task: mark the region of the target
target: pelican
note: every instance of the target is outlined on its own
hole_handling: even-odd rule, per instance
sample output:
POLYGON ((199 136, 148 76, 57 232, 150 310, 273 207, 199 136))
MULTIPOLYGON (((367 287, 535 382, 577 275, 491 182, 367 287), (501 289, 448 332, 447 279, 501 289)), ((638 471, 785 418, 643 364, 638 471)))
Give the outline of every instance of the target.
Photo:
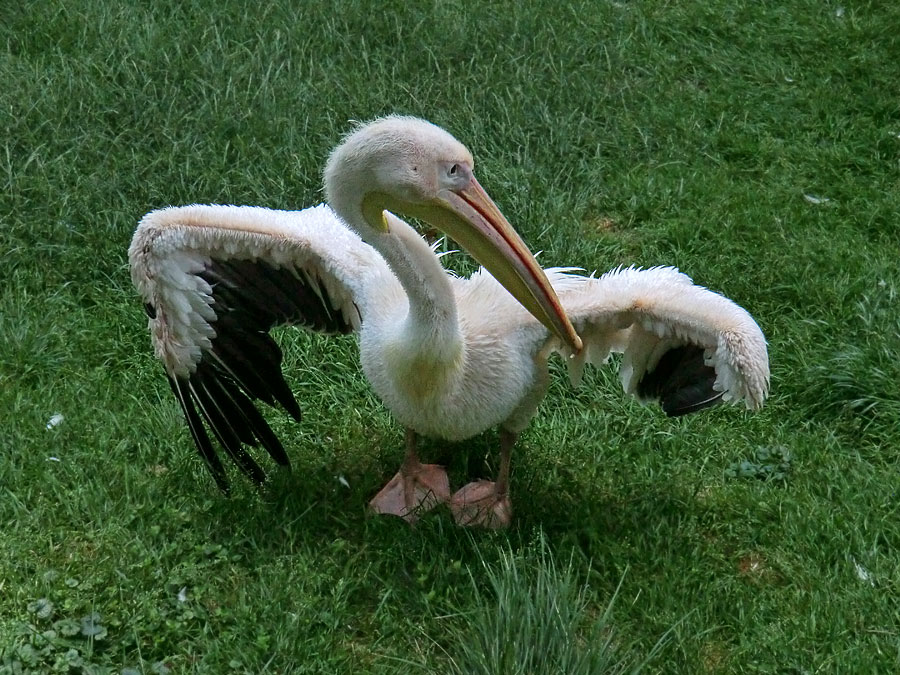
POLYGON ((621 376, 626 392, 646 401, 657 400, 668 415, 682 415, 725 401, 743 402, 750 409, 760 408, 768 392, 769 372, 765 338, 751 315, 730 300, 699 286, 673 268, 618 269, 599 277, 578 275, 574 268, 543 269, 475 177, 473 155, 448 132, 423 120, 392 115, 357 127, 332 151, 323 173, 327 204, 292 212, 245 206, 197 205, 164 208, 143 216, 128 250, 132 279, 145 304, 155 355, 162 361, 197 448, 219 487, 228 490, 227 473, 206 428, 242 472, 260 484, 266 475, 245 446, 263 447, 278 464, 289 466, 288 455, 253 401, 280 406, 299 421, 301 410, 281 371, 282 352, 268 332, 275 325, 290 324, 329 334, 358 333, 361 367, 371 386, 406 432, 405 457, 398 472, 369 503, 374 512, 398 515, 412 523, 428 509, 447 502, 458 524, 500 528, 510 522, 509 473, 511 450, 549 388, 549 356, 560 352, 576 381, 585 363, 604 363, 611 352, 622 352, 621 376), (461 441, 496 426, 500 434, 500 464, 496 481, 477 480, 452 493, 444 468, 420 462, 416 447, 419 435, 461 441), (427 222, 448 235, 484 266, 467 279, 446 271, 435 251, 400 215, 427 222))

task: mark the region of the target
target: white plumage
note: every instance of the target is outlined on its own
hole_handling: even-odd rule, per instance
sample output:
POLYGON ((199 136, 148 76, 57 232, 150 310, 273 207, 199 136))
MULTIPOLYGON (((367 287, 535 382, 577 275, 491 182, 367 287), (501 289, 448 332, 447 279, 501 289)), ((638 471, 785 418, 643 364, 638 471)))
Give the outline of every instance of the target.
POLYGON ((393 278, 384 260, 343 225, 327 205, 316 206, 299 212, 275 210, 249 206, 194 205, 183 207, 171 207, 149 213, 143 218, 129 249, 132 281, 147 304, 168 309, 162 315, 149 321, 156 353, 171 374, 185 376, 194 371, 215 332, 211 324, 215 319, 212 286, 198 274, 213 260, 265 260, 278 267, 293 268, 306 276, 313 289, 324 283, 332 306, 356 329, 360 321, 353 297, 364 298, 367 282, 393 278))
POLYGON ((262 445, 282 464, 287 456, 251 400, 279 403, 298 418, 300 411, 280 373, 280 351, 265 331, 279 323, 296 323, 327 332, 359 331, 361 365, 374 390, 407 431, 407 457, 398 475, 372 500, 373 509, 414 519, 422 510, 448 499, 459 523, 502 526, 510 517, 507 483, 510 449, 536 410, 549 385, 548 357, 560 351, 576 383, 585 363, 604 363, 611 352, 623 352, 621 375, 625 391, 645 399, 659 399, 668 414, 684 414, 722 400, 744 402, 749 409, 760 407, 767 393, 769 376, 765 339, 750 314, 729 300, 698 286, 674 268, 618 269, 597 278, 581 276, 572 268, 548 270, 546 276, 472 176, 471 154, 447 133, 420 120, 388 117, 357 130, 333 153, 326 171, 326 192, 341 218, 325 204, 295 213, 251 207, 199 205, 154 211, 141 221, 129 251, 133 281, 149 309, 151 338, 188 420, 195 442, 222 487, 226 486, 224 470, 204 430, 204 422, 241 469, 259 481, 265 476, 243 446, 262 445), (472 482, 450 498, 446 475, 440 467, 420 464, 415 452, 415 434, 460 441, 492 427, 501 427, 501 470, 498 482, 472 482), (445 230, 488 267, 465 279, 446 272, 434 252, 416 232, 387 209, 426 219, 445 230))

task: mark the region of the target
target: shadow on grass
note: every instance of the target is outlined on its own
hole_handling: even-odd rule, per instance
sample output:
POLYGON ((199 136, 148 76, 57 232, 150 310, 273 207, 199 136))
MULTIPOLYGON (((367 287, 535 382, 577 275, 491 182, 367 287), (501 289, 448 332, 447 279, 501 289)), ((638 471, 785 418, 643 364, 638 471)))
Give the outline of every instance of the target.
MULTIPOLYGON (((516 548, 539 528, 553 541, 569 540, 588 557, 603 555, 603 542, 645 539, 650 535, 677 543, 686 521, 704 517, 704 508, 694 500, 693 487, 677 482, 641 482, 634 479, 616 486, 605 486, 586 485, 585 477, 562 466, 537 475, 533 464, 514 474, 511 488, 515 515, 511 528, 499 533, 457 528, 445 506, 428 513, 412 529, 398 518, 373 516, 367 509, 368 501, 394 472, 393 464, 381 464, 381 476, 365 470, 371 466, 371 458, 354 473, 343 473, 330 466, 295 466, 292 471, 272 470, 269 481, 261 490, 235 479, 231 496, 225 496, 209 488, 199 494, 193 481, 203 481, 206 474, 180 478, 168 485, 172 491, 195 492, 196 524, 216 539, 248 538, 254 547, 273 551, 288 550, 295 545, 310 546, 339 536, 377 550, 383 543, 389 548, 431 542, 445 552, 449 540, 466 550, 472 538, 501 540, 516 548)), ((493 477, 496 470, 496 434, 486 434, 467 444, 424 444, 423 457, 446 465, 455 489, 468 480, 493 477)), ((403 450, 395 452, 398 465, 403 450)))

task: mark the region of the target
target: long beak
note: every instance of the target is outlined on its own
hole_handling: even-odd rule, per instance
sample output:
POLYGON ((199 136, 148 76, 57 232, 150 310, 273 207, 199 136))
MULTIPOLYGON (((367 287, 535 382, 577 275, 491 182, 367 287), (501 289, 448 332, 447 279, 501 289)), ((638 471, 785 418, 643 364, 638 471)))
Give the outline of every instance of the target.
POLYGON ((460 190, 446 190, 421 214, 424 219, 439 227, 467 251, 482 265, 537 319, 576 353, 580 352, 582 343, 541 267, 520 237, 473 176, 468 186, 460 190))

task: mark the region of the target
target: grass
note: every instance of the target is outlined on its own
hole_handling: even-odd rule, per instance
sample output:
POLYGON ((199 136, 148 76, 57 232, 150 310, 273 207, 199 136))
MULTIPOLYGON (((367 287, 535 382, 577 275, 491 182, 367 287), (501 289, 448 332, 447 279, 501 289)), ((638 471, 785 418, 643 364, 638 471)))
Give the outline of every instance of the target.
MULTIPOLYGON (((900 199, 899 9, 892 2, 695 2, 453 3, 271 2, 254 9, 234 0, 124 4, 98 0, 20 1, 0 14, 0 572, 0 672, 401 673, 414 662, 433 672, 485 668, 511 633, 488 608, 521 607, 532 597, 537 625, 550 625, 545 603, 557 595, 573 613, 559 629, 583 656, 608 646, 611 669, 646 662, 645 672, 895 672, 900 655, 900 494, 897 487, 900 439, 897 302, 900 199), (149 346, 145 318, 128 276, 125 251, 139 216, 155 207, 199 201, 300 208, 318 201, 321 162, 350 121, 392 112, 419 114, 448 128, 475 151, 478 177, 547 265, 672 264, 751 310, 770 339, 774 395, 759 415, 726 407, 678 421, 624 399, 612 370, 592 371, 574 392, 559 367, 549 396, 522 441, 513 466, 514 526, 502 534, 459 531, 446 513, 431 514, 416 529, 365 514, 366 501, 395 469, 402 453, 402 432, 372 396, 357 366, 354 341, 283 333, 291 381, 306 412, 302 426, 271 413, 295 465, 260 494, 241 484, 229 500, 218 494, 201 465, 149 346), (730 468, 786 451, 791 470, 776 480, 730 468)), ((490 433, 459 446, 429 441, 423 449, 459 478, 493 472, 497 437, 490 433)), ((464 256, 450 257, 456 270, 472 269, 464 256)), ((530 672, 559 672, 549 661, 530 672)))
MULTIPOLYGON (((590 593, 587 585, 579 583, 577 571, 571 560, 565 568, 559 568, 543 539, 535 549, 526 549, 518 554, 502 553, 498 564, 474 571, 487 579, 490 596, 479 595, 480 580, 473 575, 472 584, 476 594, 476 607, 457 617, 460 622, 451 625, 448 672, 469 675, 503 673, 527 674, 550 671, 578 675, 636 672, 658 653, 667 636, 663 636, 641 663, 628 647, 622 645, 610 620, 615 597, 601 614, 592 617, 590 593)), ((426 663, 417 664, 424 672, 433 672, 432 664, 426 663)))

